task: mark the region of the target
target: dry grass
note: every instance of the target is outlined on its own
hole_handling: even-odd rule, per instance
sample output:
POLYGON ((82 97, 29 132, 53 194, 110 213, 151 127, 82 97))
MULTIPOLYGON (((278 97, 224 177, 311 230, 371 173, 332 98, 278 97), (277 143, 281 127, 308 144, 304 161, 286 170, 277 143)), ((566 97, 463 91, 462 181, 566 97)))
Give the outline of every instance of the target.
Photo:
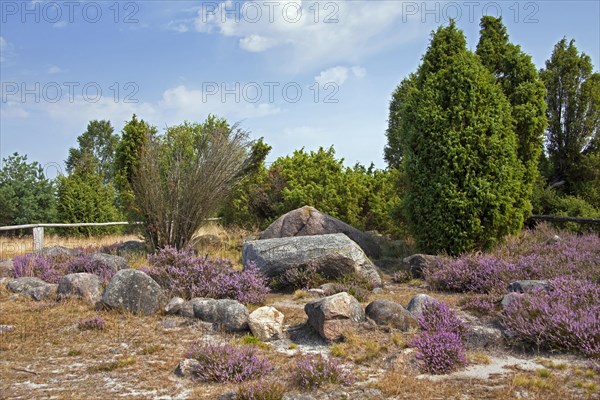
MULTIPOLYGON (((69 248, 76 248, 99 247, 129 240, 142 240, 139 235, 132 234, 128 235, 113 235, 89 237, 82 236, 78 237, 45 236, 44 241, 44 246, 53 246, 57 245, 69 248)), ((0 236, 0 259, 11 258, 21 255, 33 252, 33 239, 30 235, 21 237, 14 237, 0 236)))
MULTIPOLYGON (((178 378, 172 373, 191 342, 199 339, 226 341, 248 346, 254 346, 275 364, 275 369, 268 377, 284 384, 293 392, 307 392, 291 383, 291 375, 297 357, 303 348, 301 342, 288 344, 294 355, 284 355, 248 334, 233 335, 209 331, 200 323, 189 324, 183 319, 159 315, 139 316, 111 311, 96 311, 92 306, 76 300, 37 302, 20 298, 13 300, 7 289, 0 285, 0 324, 14 325, 16 330, 0 334, 0 398, 52 398, 65 399, 98 398, 154 398, 162 396, 167 398, 214 399, 223 393, 236 390, 238 385, 200 383, 187 378, 178 378), (105 330, 77 330, 77 320, 97 315, 106 321, 105 330), (169 330, 162 325, 166 319, 179 321, 177 327, 169 330)), ((503 375, 494 375, 487 380, 461 379, 451 376, 433 379, 423 378, 414 367, 414 351, 406 348, 412 336, 389 328, 365 324, 356 329, 345 332, 345 341, 327 346, 330 353, 343 359, 344 364, 353 370, 356 383, 348 388, 326 387, 309 393, 315 398, 339 398, 331 392, 345 392, 349 398, 363 399, 361 388, 373 387, 382 391, 381 398, 410 399, 566 399, 600 399, 600 377, 580 362, 572 365, 546 357, 535 360, 545 368, 526 372, 516 367, 503 375)), ((196 250, 214 257, 227 257, 241 266, 240 254, 244 238, 252 237, 256 233, 239 230, 224 229, 217 224, 210 224, 200 229, 195 236, 196 250)), ((427 293, 455 307, 463 296, 429 291, 421 280, 404 284, 388 284, 382 294, 370 296, 369 301, 384 298, 406 305, 415 294, 427 293)), ((265 301, 285 314, 285 325, 295 326, 307 322, 304 305, 313 298, 309 293, 299 292, 295 294, 270 293, 265 301)), ((46 239, 47 244, 58 244, 68 247, 97 246, 137 238, 133 236, 109 236, 104 238, 46 239)), ((485 352, 469 352, 471 365, 485 365, 491 362, 491 355, 485 352)), ((24 239, 12 239, 11 250, 30 241, 24 239)), ((134 266, 146 262, 142 257, 130 261, 134 266)))

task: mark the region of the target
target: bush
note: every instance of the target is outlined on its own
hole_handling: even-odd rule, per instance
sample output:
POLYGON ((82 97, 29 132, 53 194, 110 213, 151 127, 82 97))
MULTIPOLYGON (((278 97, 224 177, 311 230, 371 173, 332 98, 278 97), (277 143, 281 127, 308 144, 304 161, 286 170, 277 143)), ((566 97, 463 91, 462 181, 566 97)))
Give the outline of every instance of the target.
POLYGON ((443 374, 451 372, 466 364, 466 356, 465 347, 458 335, 450 332, 438 331, 434 332, 423 332, 410 343, 417 348, 416 358, 419 363, 420 371, 435 374, 443 374))
POLYGON ((324 294, 327 296, 342 292, 346 292, 356 298, 360 302, 368 301, 369 296, 374 287, 373 283, 366 278, 353 274, 344 274, 328 287, 324 294))
POLYGON ((425 268, 424 273, 428 283, 438 289, 461 292, 490 293, 504 293, 508 284, 512 281, 526 279, 548 279, 566 275, 587 279, 600 283, 600 254, 597 249, 600 248, 600 238, 594 234, 578 235, 563 232, 561 239, 557 243, 549 244, 544 240, 531 241, 523 240, 519 243, 509 243, 500 249, 494 254, 467 254, 457 258, 443 260, 437 265, 425 268))
POLYGON ((147 140, 143 145, 137 170, 133 176, 131 185, 135 198, 135 202, 146 225, 146 237, 156 250, 169 245, 180 249, 185 248, 205 219, 217 212, 224 202, 244 177, 251 173, 253 166, 252 142, 249 140, 248 133, 236 125, 231 126, 224 120, 209 116, 204 123, 186 123, 168 128, 163 135, 148 135, 147 140))
POLYGON ((299 358, 296 364, 296 368, 294 372, 294 379, 299 386, 315 388, 325 383, 343 384, 348 385, 352 383, 352 379, 347 372, 343 370, 338 360, 325 358, 319 354, 317 355, 309 355, 299 358))
POLYGON ((317 267, 313 264, 308 266, 303 266, 287 269, 281 276, 277 283, 281 286, 289 286, 293 289, 305 289, 316 288, 322 284, 327 280, 321 274, 317 272, 317 267))
MULTIPOLYGON (((399 148, 400 158, 406 189, 402 196, 402 202, 409 227, 419 250, 434 254, 443 251, 455 255, 477 248, 490 248, 508 234, 520 231, 527 209, 521 197, 524 190, 522 179, 524 171, 517 158, 517 144, 510 104, 492 75, 481 63, 480 58, 468 50, 463 32, 451 21, 447 27, 441 27, 436 31, 417 71, 402 82, 396 91, 390 111, 390 125, 394 128, 387 134, 394 136, 391 148, 399 148)), ((390 159, 389 149, 385 157, 390 159)))
POLYGON ((217 382, 221 383, 226 382, 240 383, 247 380, 263 376, 268 373, 274 368, 268 360, 259 357, 255 348, 248 346, 238 346, 227 344, 220 344, 194 343, 186 353, 186 358, 190 358, 195 360, 199 363, 193 368, 193 374, 202 381, 211 382, 217 382))
POLYGON ((481 315, 488 315, 492 313, 495 309, 498 302, 497 298, 491 295, 476 295, 464 297, 459 303, 463 308, 481 315))
POLYGON ((429 301, 424 304, 422 314, 418 319, 420 327, 423 331, 432 332, 449 332, 455 334, 458 338, 462 340, 467 330, 465 323, 460 320, 453 309, 452 309, 442 302, 434 301, 429 301))
POLYGON ((66 255, 46 256, 40 256, 33 254, 18 256, 14 258, 14 270, 13 274, 15 278, 24 277, 37 277, 49 283, 58 283, 63 276, 68 274, 85 272, 93 274, 99 277, 104 284, 108 283, 115 273, 113 269, 107 267, 100 261, 92 259, 89 255, 75 256, 66 255))
POLYGON ((224 259, 214 259, 207 257, 198 257, 194 255, 193 250, 189 249, 178 250, 172 247, 166 247, 157 254, 147 257, 152 267, 142 267, 142 270, 150 276, 173 296, 177 295, 184 298, 207 297, 218 299, 230 298, 245 304, 258 304, 263 302, 269 290, 267 286, 267 280, 261 272, 251 263, 245 271, 234 271, 232 261, 224 259))
POLYGON ((244 385, 239 388, 236 396, 236 400, 282 400, 286 390, 285 385, 277 382, 272 382, 262 380, 264 381, 252 382, 244 385))
POLYGON ((430 301, 424 304, 423 313, 418 319, 419 325, 423 331, 410 343, 417 349, 416 358, 422 372, 437 374, 442 374, 450 372, 466 364, 466 350, 463 342, 467 327, 456 315, 454 311, 442 302, 430 301))
POLYGON ((263 229, 281 215, 299 207, 310 205, 361 230, 377 230, 382 233, 399 234, 398 224, 391 215, 400 202, 394 184, 397 178, 395 170, 378 170, 371 166, 367 168, 359 164, 351 168, 343 166, 343 159, 336 158, 334 147, 307 152, 303 149, 297 150, 290 156, 280 157, 267 169, 263 164, 251 178, 245 181, 221 212, 225 223, 255 226, 263 229))
POLYGON ((18 256, 13 259, 13 263, 14 267, 13 274, 15 278, 26 277, 36 277, 50 283, 58 283, 62 276, 68 274, 68 270, 65 263, 73 257, 65 255, 60 255, 49 257, 38 256, 33 254, 27 254, 29 255, 18 256))
POLYGON ((589 357, 600 358, 600 285, 584 280, 567 277, 555 278, 549 282, 549 290, 542 288, 536 288, 511 302, 503 311, 500 319, 507 329, 514 333, 518 339, 536 346, 553 350, 570 350, 582 353, 589 357))
POLYGON ((103 330, 105 327, 105 320, 98 316, 94 316, 96 317, 93 317, 82 319, 77 322, 77 326, 79 330, 103 330))

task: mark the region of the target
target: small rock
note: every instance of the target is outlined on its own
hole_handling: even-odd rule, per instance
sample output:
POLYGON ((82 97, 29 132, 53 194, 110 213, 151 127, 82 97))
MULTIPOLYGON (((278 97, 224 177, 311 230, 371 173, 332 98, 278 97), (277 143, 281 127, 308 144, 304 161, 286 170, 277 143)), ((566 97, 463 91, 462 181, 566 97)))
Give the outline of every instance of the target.
POLYGON ((283 331, 284 315, 275 308, 268 306, 261 307, 252 312, 249 316, 248 324, 253 335, 263 341, 268 341, 275 338, 275 339, 280 337, 283 331))
POLYGON ((15 330, 15 326, 11 325, 0 325, 0 333, 4 333, 13 331, 15 330))
POLYGON ((187 318, 195 318, 194 307, 194 305, 206 300, 208 300, 205 298, 194 298, 182 304, 179 314, 187 318))
MULTIPOLYGON (((167 315, 178 314, 182 308, 182 307, 185 302, 185 300, 179 297, 173 297, 165 307, 164 310, 167 315)), ((192 312, 193 310, 193 305, 192 307, 192 312)))
POLYGON ((49 297, 56 285, 52 285, 38 278, 32 277, 23 277, 12 280, 8 283, 8 287, 12 292, 30 297, 37 301, 43 300, 49 297))
POLYGON ((308 324, 326 340, 340 340, 343 336, 343 331, 349 327, 353 326, 357 323, 365 320, 365 315, 358 301, 352 296, 345 292, 341 292, 334 295, 315 300, 310 302, 305 305, 305 312, 308 316, 308 324))
POLYGON ((124 269, 115 274, 106 288, 102 297, 102 303, 110 308, 123 310, 144 315, 150 315, 156 313, 159 309, 164 300, 164 293, 160 286, 150 277, 142 271, 131 269, 124 269))
POLYGON ((76 297, 81 298, 93 304, 100 300, 102 295, 101 287, 99 278, 96 275, 88 273, 76 273, 72 274, 68 274, 61 278, 57 290, 58 297, 62 299, 70 297, 76 297))
POLYGON ((125 242, 121 244, 116 248, 116 252, 118 256, 125 257, 133 255, 145 255, 147 252, 147 247, 144 242, 132 240, 125 242))
POLYGON ((381 294, 385 291, 380 287, 377 287, 372 290, 373 295, 374 294, 381 294))
POLYGON ((406 308, 417 320, 422 314, 423 312, 423 307, 426 302, 431 301, 436 301, 436 299, 426 294, 417 294, 410 300, 406 308))
POLYGON ((508 292, 525 293, 530 291, 536 288, 543 288, 548 290, 549 288, 547 281, 543 280, 521 280, 519 281, 515 281, 509 284, 507 288, 508 292))
POLYGON ((111 269, 115 273, 123 269, 130 268, 126 259, 122 257, 109 254, 101 253, 95 253, 90 256, 91 261, 95 264, 99 266, 103 267, 103 269, 111 269))
POLYGON ((193 374, 194 369, 199 365, 198 361, 194 359, 182 359, 178 364, 174 371, 175 375, 179 376, 180 377, 191 377, 193 374))
POLYGON ((216 299, 205 299, 198 302, 193 305, 195 317, 207 322, 209 322, 230 332, 235 332, 246 331, 249 329, 248 324, 249 314, 247 308, 242 304, 236 300, 224 299, 214 300, 216 299))
POLYGON ((308 293, 316 297, 320 297, 325 296, 325 292, 323 289, 319 288, 314 288, 316 289, 308 289, 308 293))
POLYGON ((309 395, 301 394, 291 394, 287 393, 286 395, 285 393, 282 399, 283 400, 316 400, 313 396, 309 395))
POLYGON ((41 250, 40 255, 45 257, 68 256, 79 256, 83 255, 83 251, 79 249, 71 249, 61 246, 55 245, 57 246, 53 246, 45 247, 41 250))
POLYGON ((388 325, 393 327, 402 331, 407 331, 418 327, 418 323, 411 313, 405 309, 401 305, 386 299, 378 299, 369 304, 366 308, 366 315, 376 323, 379 325, 388 325))
POLYGON ((522 297, 522 293, 512 292, 503 296, 502 300, 501 301, 501 305, 504 309, 505 308, 514 301, 522 297))
POLYGON ((479 325, 470 325, 466 335, 466 344, 469 349, 476 349, 499 348, 504 344, 502 332, 500 329, 494 327, 479 325))
POLYGON ((8 259, 10 260, 6 260, 0 261, 0 278, 14 278, 14 268, 12 259, 8 259))
POLYGON ((558 235, 554 235, 553 237, 548 239, 545 243, 548 245, 553 245, 558 243, 562 240, 558 235))
POLYGON ((413 277, 418 278, 423 278, 423 270, 427 267, 435 266, 439 262, 440 258, 435 256, 424 254, 415 254, 410 256, 403 259, 404 264, 405 264, 408 271, 413 277))

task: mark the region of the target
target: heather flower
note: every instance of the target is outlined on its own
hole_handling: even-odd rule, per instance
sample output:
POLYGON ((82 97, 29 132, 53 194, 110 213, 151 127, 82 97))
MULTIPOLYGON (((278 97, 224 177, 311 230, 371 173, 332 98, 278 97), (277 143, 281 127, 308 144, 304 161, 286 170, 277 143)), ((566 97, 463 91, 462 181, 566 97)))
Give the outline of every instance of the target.
POLYGON ((82 319, 77 322, 77 326, 79 330, 103 330, 105 327, 105 322, 101 317, 97 316, 96 316, 94 317, 93 317, 82 319))
POLYGON ((501 316, 501 320, 505 327, 517 337, 523 341, 537 346, 554 350, 568 350, 580 352, 589 357, 600 357, 600 286, 588 280, 581 280, 570 277, 561 277, 549 281, 549 290, 537 288, 517 298, 505 307, 501 316))
POLYGON ((420 371, 435 374, 443 374, 448 373, 466 364, 465 347, 461 340, 460 336, 453 332, 441 331, 424 331, 410 343, 417 349, 416 358, 419 363, 420 371))
POLYGON ((193 250, 189 249, 178 250, 174 248, 168 247, 161 250, 157 255, 149 256, 150 267, 143 267, 142 270, 150 276, 172 295, 185 298, 206 297, 219 299, 224 298, 234 299, 246 304, 255 303, 263 303, 269 291, 267 280, 254 264, 250 263, 244 271, 234 271, 232 261, 220 258, 214 259, 207 257, 198 257, 194 255, 193 250))
POLYGON ((423 306, 422 314, 418 319, 418 323, 423 331, 434 332, 447 332, 455 334, 461 341, 467 331, 467 327, 463 321, 459 319, 454 310, 447 306, 445 303, 437 301, 427 301, 423 306))
POLYGON ((100 260, 94 259, 88 255, 75 257, 66 262, 66 268, 68 273, 89 273, 98 276, 103 283, 107 284, 114 275, 115 275, 116 271, 108 266, 100 260))
POLYGON ((58 283, 61 277, 68 273, 65 263, 71 258, 70 256, 62 255, 44 257, 33 254, 27 254, 29 255, 18 256, 13 259, 14 270, 13 274, 15 278, 24 277, 37 277, 49 283, 58 283))
POLYGON ((410 344, 417 349, 416 356, 421 371, 429 373, 440 374, 447 373, 461 366, 465 365, 466 361, 464 339, 467 329, 466 325, 459 319, 455 312, 444 303, 436 301, 427 301, 423 307, 423 312, 418 321, 422 331, 410 344))
POLYGON ((186 358, 191 358, 198 362, 193 369, 193 373, 195 377, 202 381, 211 382, 228 382, 239 383, 251 379, 262 376, 272 371, 272 364, 266 359, 259 357, 255 347, 245 346, 239 346, 228 344, 215 344, 199 343, 197 342, 192 344, 190 348, 185 354, 186 358))
POLYGON ((460 304, 463 308, 476 313, 484 315, 490 315, 495 309, 497 301, 498 302, 496 297, 489 295, 476 295, 472 296, 468 296, 464 298, 460 301, 460 304))
POLYGON ((294 379, 299 386, 306 387, 318 387, 325 383, 329 383, 349 385, 353 381, 347 372, 343 370, 339 361, 332 358, 326 358, 320 355, 308 355, 302 357, 297 361, 294 373, 294 379))

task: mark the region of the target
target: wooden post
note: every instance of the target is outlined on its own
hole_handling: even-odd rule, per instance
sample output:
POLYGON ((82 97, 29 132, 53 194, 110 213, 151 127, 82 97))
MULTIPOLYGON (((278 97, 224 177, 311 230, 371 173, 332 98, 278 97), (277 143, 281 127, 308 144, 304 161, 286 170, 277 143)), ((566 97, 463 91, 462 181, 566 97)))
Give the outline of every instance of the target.
POLYGON ((44 227, 38 226, 37 226, 33 228, 33 249, 34 253, 40 253, 44 246, 44 227))

